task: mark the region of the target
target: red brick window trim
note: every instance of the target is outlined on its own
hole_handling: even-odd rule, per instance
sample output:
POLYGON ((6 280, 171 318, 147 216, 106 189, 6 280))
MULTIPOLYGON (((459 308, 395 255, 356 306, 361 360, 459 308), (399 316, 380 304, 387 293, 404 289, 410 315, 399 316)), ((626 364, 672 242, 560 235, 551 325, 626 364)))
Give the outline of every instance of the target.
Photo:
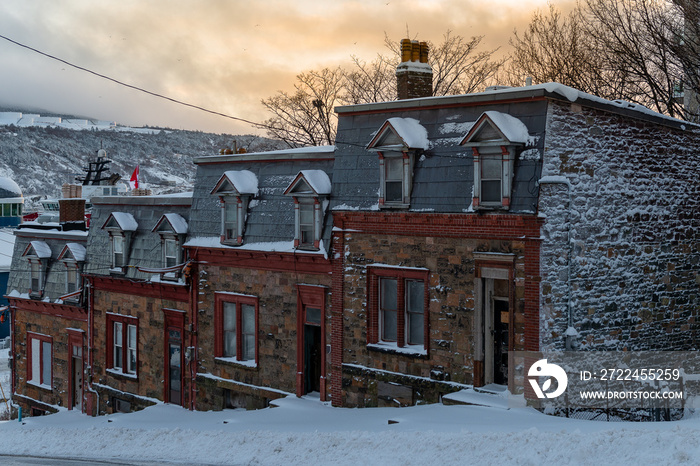
POLYGON ((107 358, 106 365, 108 372, 119 375, 128 377, 137 378, 138 374, 138 318, 134 317, 108 313, 106 317, 107 323, 106 327, 107 337, 107 358))
POLYGON ((28 383, 45 389, 52 390, 53 364, 53 338, 49 335, 27 332, 27 379, 28 383))
POLYGON ((370 266, 368 270, 368 293, 369 301, 368 324, 368 344, 379 349, 391 349, 403 352, 426 354, 429 347, 429 298, 428 287, 429 271, 425 269, 370 266))
POLYGON ((258 318, 259 312, 258 297, 249 295, 220 292, 216 292, 215 297, 215 357, 219 360, 257 368, 258 360, 258 318))

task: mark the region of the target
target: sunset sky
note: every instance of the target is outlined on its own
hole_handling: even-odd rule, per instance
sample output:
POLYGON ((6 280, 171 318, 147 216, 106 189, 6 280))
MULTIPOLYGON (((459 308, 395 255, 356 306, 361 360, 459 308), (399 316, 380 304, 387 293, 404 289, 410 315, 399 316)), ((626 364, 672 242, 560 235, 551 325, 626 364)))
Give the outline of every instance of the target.
MULTIPOLYGON (((134 86, 223 113, 260 122, 270 117, 259 102, 279 90, 292 91, 295 76, 302 71, 349 64, 351 55, 370 61, 379 53, 386 54, 384 34, 398 41, 409 33, 411 38, 439 43, 447 29, 465 37, 484 35, 483 50, 499 47, 505 53, 514 28, 524 30, 534 10, 547 8, 547 0, 379 0, 298 0, 294 2, 277 0, 121 0, 117 3, 80 0, 3 0, 0 10, 0 35, 134 86)), ((249 125, 174 104, 115 84, 0 39, 0 104, 19 105, 107 120, 134 126, 148 125, 238 134, 255 132, 249 125)), ((552 0, 555 5, 569 5, 571 0, 552 0)))

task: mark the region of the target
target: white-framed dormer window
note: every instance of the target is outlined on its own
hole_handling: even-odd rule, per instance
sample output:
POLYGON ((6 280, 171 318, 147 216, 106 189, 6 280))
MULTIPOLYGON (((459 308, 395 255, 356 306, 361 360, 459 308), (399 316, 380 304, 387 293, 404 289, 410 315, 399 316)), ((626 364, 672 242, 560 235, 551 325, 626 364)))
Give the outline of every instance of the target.
POLYGON ((245 223, 249 202, 258 192, 258 183, 257 176, 249 170, 231 170, 224 173, 219 179, 211 193, 218 196, 221 209, 221 244, 236 246, 242 245, 245 228, 245 223))
POLYGON ((23 257, 28 261, 29 277, 29 284, 30 296, 35 298, 42 296, 44 287, 47 264, 51 256, 51 249, 48 244, 42 241, 31 241, 26 247, 23 253, 23 257))
POLYGON ((62 263, 65 269, 65 291, 64 295, 60 297, 63 301, 76 302, 80 300, 82 284, 82 275, 81 277, 82 266, 84 263, 86 250, 83 244, 70 242, 65 245, 58 257, 58 261, 62 263))
POLYGON ((295 221, 294 238, 294 247, 299 249, 316 250, 320 249, 320 244, 322 233, 325 211, 331 191, 331 180, 323 170, 302 170, 283 193, 293 198, 294 206, 294 217, 295 221))
POLYGON ((513 177, 516 153, 531 142, 527 127, 518 119, 510 115, 494 111, 487 111, 481 115, 471 128, 460 144, 471 149, 473 157, 473 167, 474 171, 472 204, 475 209, 508 209, 511 205, 513 177))
POLYGON ((186 219, 177 213, 166 213, 161 217, 152 230, 152 232, 159 234, 161 239, 162 259, 162 266, 165 270, 162 276, 167 279, 175 279, 179 278, 179 266, 184 262, 182 246, 188 231, 188 224, 186 219))
POLYGON ((410 204, 413 181, 413 168, 416 155, 421 154, 428 149, 428 133, 418 120, 410 118, 389 118, 376 133, 366 148, 377 153, 379 161, 379 206, 383 208, 409 208, 410 204))
POLYGON ((109 235, 111 257, 110 262, 111 272, 120 273, 125 273, 128 263, 131 238, 138 226, 137 222, 131 214, 122 212, 112 212, 102 227, 109 235))

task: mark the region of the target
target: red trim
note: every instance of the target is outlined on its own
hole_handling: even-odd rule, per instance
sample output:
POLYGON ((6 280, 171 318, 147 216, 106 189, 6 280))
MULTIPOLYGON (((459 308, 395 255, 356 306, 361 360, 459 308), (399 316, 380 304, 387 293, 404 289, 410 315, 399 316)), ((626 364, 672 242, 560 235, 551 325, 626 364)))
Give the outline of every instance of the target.
POLYGON ((51 374, 48 383, 42 379, 44 372, 44 361, 42 356, 43 348, 43 344, 40 345, 40 356, 39 377, 40 379, 38 384, 50 386, 53 391, 52 381, 53 379, 53 339, 51 336, 30 332, 26 332, 27 344, 27 348, 26 352, 27 356, 27 376, 26 378, 27 382, 31 381, 37 384, 37 382, 32 379, 32 361, 34 357, 32 350, 32 345, 31 340, 35 339, 41 342, 48 342, 51 346, 51 355, 50 359, 51 363, 51 374))
POLYGON ((542 96, 531 97, 516 99, 510 99, 476 102, 466 102, 450 104, 420 105, 430 98, 415 99, 417 103, 415 106, 402 106, 395 108, 379 108, 375 110, 345 111, 339 112, 337 117, 355 116, 375 114, 402 113, 408 112, 414 110, 429 110, 455 108, 476 107, 483 107, 492 106, 496 104, 508 104, 526 102, 546 101, 549 98, 542 96))
POLYGON ((72 410, 76 400, 74 398, 75 393, 74 380, 74 365, 73 348, 77 346, 81 349, 81 361, 83 361, 83 365, 80 369, 83 373, 83 377, 80 377, 84 384, 80 387, 81 405, 81 409, 85 410, 84 396, 83 396, 85 384, 84 363, 85 365, 84 358, 85 353, 84 348, 84 332, 76 329, 67 329, 68 335, 68 368, 69 390, 69 400, 68 409, 72 410))
POLYGON ((106 313, 106 334, 107 346, 106 351, 107 359, 105 368, 114 369, 114 323, 118 322, 122 324, 122 343, 121 347, 122 355, 122 373, 131 377, 138 377, 139 369, 139 331, 138 318, 136 317, 106 313), (135 374, 128 373, 128 325, 135 325, 136 329, 136 361, 135 374))
POLYGON ((418 212, 371 212, 349 211, 333 211, 334 221, 337 226, 340 221, 345 229, 368 233, 407 236, 422 236, 460 238, 481 238, 510 240, 523 238, 538 241, 540 237, 540 228, 544 222, 543 218, 532 215, 498 214, 442 214, 418 212))
POLYGON ((185 366, 184 362, 185 338, 184 328, 185 316, 185 312, 171 309, 163 309, 164 317, 164 350, 163 354, 164 366, 164 386, 163 401, 184 406, 185 383, 185 366), (169 335, 170 330, 180 331, 182 348, 180 358, 181 375, 180 380, 180 390, 181 396, 180 400, 170 400, 170 381, 169 372, 170 368, 169 335))
POLYGON ((406 334, 405 284, 406 280, 418 280, 423 281, 424 293, 423 297, 424 321, 423 347, 429 352, 429 292, 428 285, 430 272, 426 270, 373 267, 367 267, 368 273, 368 287, 367 296, 369 297, 367 323, 368 327, 367 334, 367 343, 376 343, 382 340, 379 334, 379 284, 381 278, 391 278, 397 280, 397 346, 402 347, 406 346, 406 334))
POLYGON ((80 307, 70 305, 53 303, 30 299, 5 296, 8 300, 11 306, 17 311, 22 311, 31 312, 58 317, 74 320, 87 322, 88 315, 86 310, 80 307))
POLYGON ((242 349, 242 314, 240 304, 246 304, 254 306, 255 312, 255 364, 258 365, 258 356, 259 338, 258 334, 259 310, 259 297, 232 293, 215 293, 215 324, 214 322, 215 343, 214 347, 215 351, 215 357, 224 357, 223 344, 223 303, 228 302, 232 302, 237 304, 236 311, 236 359, 241 361, 242 349))
POLYGON ((310 254, 303 252, 294 253, 242 250, 230 248, 186 247, 189 252, 190 258, 201 263, 205 262, 213 266, 247 268, 261 270, 318 274, 330 274, 332 269, 330 260, 326 258, 321 254, 310 254))
POLYGON ((316 307, 320 309, 321 313, 321 394, 320 392, 321 401, 327 401, 326 392, 326 380, 327 376, 326 371, 326 321, 325 296, 327 288, 320 286, 297 285, 297 372, 296 395, 299 397, 303 396, 306 388, 304 384, 305 379, 304 364, 304 340, 305 336, 304 327, 306 324, 306 307, 316 307))
POLYGON ((186 286, 157 282, 134 281, 123 278, 100 276, 93 275, 89 277, 92 282, 95 291, 105 291, 154 298, 172 300, 180 302, 189 302, 189 290, 186 286))

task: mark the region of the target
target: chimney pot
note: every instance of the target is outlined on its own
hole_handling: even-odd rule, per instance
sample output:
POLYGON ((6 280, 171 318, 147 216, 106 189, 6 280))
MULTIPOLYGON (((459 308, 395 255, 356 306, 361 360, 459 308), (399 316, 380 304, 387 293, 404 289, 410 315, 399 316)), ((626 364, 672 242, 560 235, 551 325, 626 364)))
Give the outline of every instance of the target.
POLYGON ((411 61, 415 62, 419 62, 420 60, 420 43, 417 41, 412 41, 411 46, 412 46, 412 50, 411 61))
POLYGON ((401 42, 401 62, 406 62, 411 61, 412 48, 411 41, 410 39, 402 39, 401 42))
POLYGON ((397 96, 399 100, 416 98, 429 97, 433 94, 432 84, 433 73, 428 61, 428 54, 429 50, 427 42, 412 41, 404 38, 401 42, 401 58, 402 62, 398 65, 396 72, 397 82, 397 96))

